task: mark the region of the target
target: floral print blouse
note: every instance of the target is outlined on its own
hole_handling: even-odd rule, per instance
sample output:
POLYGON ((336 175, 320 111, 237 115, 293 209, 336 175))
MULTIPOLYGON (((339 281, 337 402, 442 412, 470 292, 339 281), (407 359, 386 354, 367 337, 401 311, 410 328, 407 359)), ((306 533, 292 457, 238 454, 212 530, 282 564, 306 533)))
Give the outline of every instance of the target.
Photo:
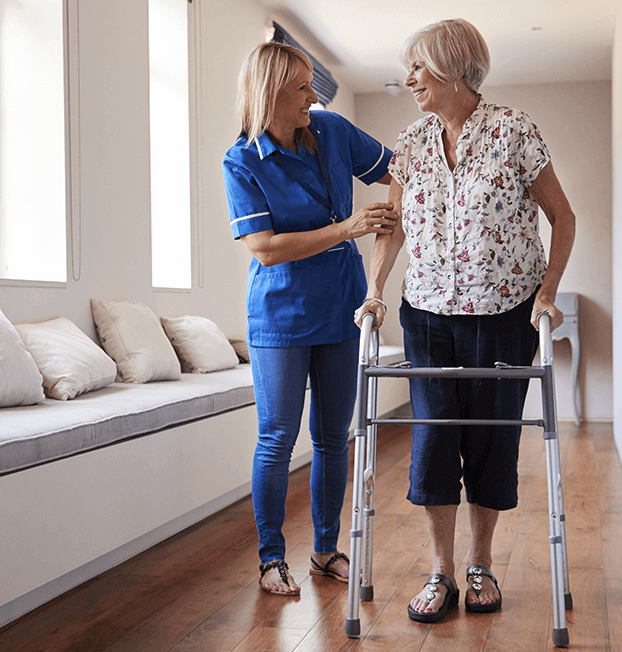
POLYGON ((413 307, 445 315, 471 314, 488 315, 508 311, 531 296, 544 277, 546 261, 538 227, 538 207, 528 189, 551 157, 536 127, 527 115, 516 110, 487 103, 481 97, 478 106, 465 124, 457 145, 457 164, 452 173, 446 161, 442 139, 443 126, 434 114, 417 121, 400 134, 389 170, 403 189, 402 222, 409 254, 409 263, 402 289, 403 297, 413 307))

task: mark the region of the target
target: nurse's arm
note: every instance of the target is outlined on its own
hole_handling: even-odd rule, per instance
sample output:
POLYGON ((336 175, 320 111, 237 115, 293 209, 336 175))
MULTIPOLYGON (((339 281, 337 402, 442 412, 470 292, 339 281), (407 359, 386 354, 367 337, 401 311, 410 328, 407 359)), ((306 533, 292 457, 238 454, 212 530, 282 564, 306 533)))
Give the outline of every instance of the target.
POLYGON ((375 182, 384 185, 390 185, 392 180, 392 175, 388 172, 381 178, 375 182))
POLYGON ((396 206, 399 219, 397 225, 389 235, 377 235, 372 252, 368 285, 367 301, 355 312, 355 322, 361 327, 362 318, 365 313, 371 312, 375 314, 377 320, 372 330, 377 330, 382 324, 385 315, 386 309, 382 301, 384 288, 387 280, 405 240, 405 235, 402 227, 401 214, 402 197, 403 189, 396 180, 392 178, 388 199, 392 204, 396 206))
POLYGON ((331 224, 325 227, 311 231, 275 234, 272 230, 261 231, 245 235, 240 238, 251 253, 261 264, 267 267, 286 262, 304 259, 336 246, 345 241, 373 233, 378 235, 391 233, 398 222, 391 203, 375 203, 361 209, 344 221, 331 224))

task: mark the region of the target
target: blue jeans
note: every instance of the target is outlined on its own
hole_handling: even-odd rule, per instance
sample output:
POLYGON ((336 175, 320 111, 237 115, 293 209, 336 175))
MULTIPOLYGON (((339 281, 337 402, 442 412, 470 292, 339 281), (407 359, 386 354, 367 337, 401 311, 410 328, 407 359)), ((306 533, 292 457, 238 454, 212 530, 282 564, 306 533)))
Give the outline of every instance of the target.
MULTIPOLYGON (((469 426, 414 425, 408 499, 416 505, 434 505, 459 504, 463 478, 468 502, 496 510, 507 510, 516 506, 518 499, 518 478, 517 469, 521 426, 469 426)), ((444 316, 413 308, 403 300, 400 312, 400 321, 403 327, 406 358, 416 367, 494 367, 496 361, 518 366, 531 366, 538 344, 538 336, 530 321, 535 295, 507 312, 495 315, 466 315, 444 316)), ((517 379, 478 379, 410 378, 411 403, 414 419, 443 419, 472 418, 517 420, 521 418, 529 381, 517 379)))
POLYGON ((345 494, 348 470, 348 434, 356 398, 356 382, 358 337, 338 344, 277 348, 249 347, 253 374, 259 431, 253 466, 252 492, 256 523, 259 537, 259 554, 262 563, 285 558, 285 541, 282 533, 290 460, 300 427, 308 379, 310 379, 311 395, 309 426, 313 448, 311 471, 311 506, 314 531, 314 551, 319 554, 335 551, 340 527, 340 516, 345 494))

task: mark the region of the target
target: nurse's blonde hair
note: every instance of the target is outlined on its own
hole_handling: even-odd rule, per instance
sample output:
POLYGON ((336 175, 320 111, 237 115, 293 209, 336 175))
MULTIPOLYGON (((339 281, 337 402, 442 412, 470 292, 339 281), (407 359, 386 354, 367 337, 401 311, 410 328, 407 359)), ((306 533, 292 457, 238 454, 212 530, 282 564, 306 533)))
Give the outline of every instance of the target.
POLYGON ((406 41, 402 47, 400 59, 406 69, 410 69, 414 62, 421 62, 440 82, 450 82, 462 78, 469 89, 474 93, 478 92, 490 69, 490 57, 487 45, 479 31, 470 23, 462 19, 450 19, 431 24, 413 33, 406 41))
MULTIPOLYGON (((241 121, 240 137, 245 137, 248 145, 268 129, 274 118, 276 97, 296 75, 299 63, 302 63, 313 73, 313 65, 304 53, 290 45, 270 41, 256 47, 250 52, 242 66, 238 80, 237 110, 241 121)), ((311 152, 315 151, 315 141, 308 128, 296 130, 306 148, 311 152)))

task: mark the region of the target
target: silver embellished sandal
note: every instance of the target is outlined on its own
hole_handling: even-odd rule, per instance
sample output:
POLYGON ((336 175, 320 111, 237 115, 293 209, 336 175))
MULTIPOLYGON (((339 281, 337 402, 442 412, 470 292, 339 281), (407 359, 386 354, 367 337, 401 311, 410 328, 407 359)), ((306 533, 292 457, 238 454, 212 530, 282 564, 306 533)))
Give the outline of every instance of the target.
POLYGON ((466 573, 467 584, 471 578, 473 578, 471 588, 475 591, 478 598, 482 589, 482 577, 486 576, 492 579, 499 593, 499 599, 494 602, 486 604, 476 603, 469 603, 465 596, 465 607, 467 611, 481 613, 486 613, 496 611, 501 607, 502 601, 501 592, 499 589, 496 578, 490 569, 486 566, 474 564, 468 567, 466 573))
POLYGON ((415 611, 409 604, 407 610, 410 619, 417 622, 430 623, 436 622, 442 619, 450 609, 457 607, 459 602, 459 589, 456 588, 450 578, 440 573, 433 573, 428 578, 424 588, 428 586, 428 592, 425 597, 429 603, 436 597, 439 583, 447 587, 447 592, 443 603, 438 611, 429 613, 423 613, 415 611))

